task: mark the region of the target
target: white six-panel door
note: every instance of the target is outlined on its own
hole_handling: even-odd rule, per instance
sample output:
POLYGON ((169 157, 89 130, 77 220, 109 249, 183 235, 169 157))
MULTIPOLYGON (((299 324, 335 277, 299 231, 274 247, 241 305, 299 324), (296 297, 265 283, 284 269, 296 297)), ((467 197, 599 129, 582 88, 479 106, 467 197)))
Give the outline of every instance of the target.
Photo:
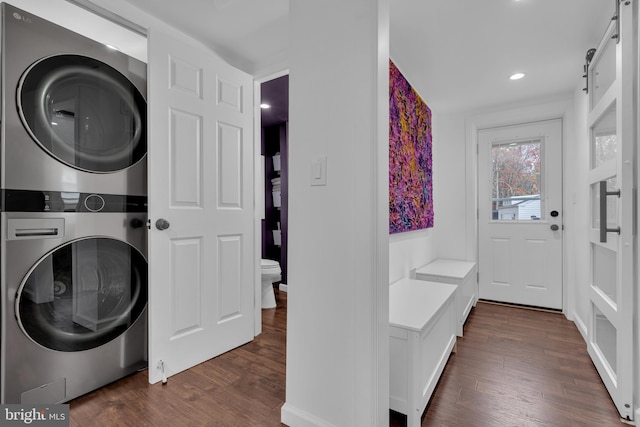
POLYGON ((154 383, 254 339, 254 267, 253 178, 252 77, 230 66, 206 49, 182 42, 153 30, 149 35, 149 103, 149 219, 149 382, 154 383))

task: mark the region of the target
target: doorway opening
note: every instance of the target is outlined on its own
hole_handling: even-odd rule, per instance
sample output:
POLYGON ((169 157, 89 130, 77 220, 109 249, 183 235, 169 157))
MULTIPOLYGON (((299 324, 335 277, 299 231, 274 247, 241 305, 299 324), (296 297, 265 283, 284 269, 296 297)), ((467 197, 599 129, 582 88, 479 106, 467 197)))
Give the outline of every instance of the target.
POLYGON ((262 83, 260 88, 261 126, 261 146, 260 153, 264 158, 264 170, 261 174, 264 181, 264 187, 256 191, 264 191, 264 211, 261 216, 261 233, 262 237, 261 258, 277 261, 280 265, 281 271, 281 278, 279 287, 286 291, 287 275, 288 197, 288 116, 289 110, 288 93, 289 75, 285 75, 262 83))

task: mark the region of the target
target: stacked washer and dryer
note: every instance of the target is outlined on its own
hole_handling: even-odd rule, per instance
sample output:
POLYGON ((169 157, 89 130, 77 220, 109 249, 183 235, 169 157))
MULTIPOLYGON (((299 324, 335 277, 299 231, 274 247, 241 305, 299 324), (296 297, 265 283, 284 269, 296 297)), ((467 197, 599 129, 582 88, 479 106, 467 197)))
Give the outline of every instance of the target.
POLYGON ((146 109, 146 67, 144 63, 10 5, 2 4, 2 98, 0 171, 1 181, 1 243, 0 252, 1 296, 0 403, 43 404, 65 402, 147 366, 146 317, 147 296, 146 109))

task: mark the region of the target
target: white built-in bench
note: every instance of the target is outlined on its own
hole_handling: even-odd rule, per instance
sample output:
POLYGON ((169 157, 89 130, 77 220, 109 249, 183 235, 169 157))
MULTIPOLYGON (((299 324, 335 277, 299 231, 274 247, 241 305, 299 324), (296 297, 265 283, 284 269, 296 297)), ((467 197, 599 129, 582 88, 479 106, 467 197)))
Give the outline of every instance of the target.
POLYGON ((422 415, 451 353, 454 349, 456 341, 457 318, 455 305, 456 285, 409 279, 403 279, 390 286, 389 300, 390 344, 390 408, 395 411, 407 414, 407 427, 419 427, 422 415))
POLYGON ((412 278, 434 282, 453 284, 458 286, 458 290, 456 298, 456 309, 458 320, 457 335, 463 337, 463 326, 473 306, 476 305, 478 298, 478 291, 476 263, 474 262, 449 259, 437 259, 417 269, 411 275, 412 278))

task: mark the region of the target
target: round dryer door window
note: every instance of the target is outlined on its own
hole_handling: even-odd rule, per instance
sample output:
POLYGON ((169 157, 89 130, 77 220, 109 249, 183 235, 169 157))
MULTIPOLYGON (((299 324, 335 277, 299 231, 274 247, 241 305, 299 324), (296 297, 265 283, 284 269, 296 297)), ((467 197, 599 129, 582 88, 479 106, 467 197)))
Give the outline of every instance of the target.
POLYGON ((54 250, 39 260, 21 284, 16 301, 16 311, 19 324, 24 333, 35 342, 49 349, 68 352, 80 351, 98 347, 116 338, 128 329, 143 314, 147 301, 147 261, 135 248, 121 241, 107 238, 88 238, 68 243, 54 250))
POLYGON ((66 164, 81 170, 102 173, 113 172, 127 168, 142 159, 146 153, 146 101, 132 82, 115 69, 95 59, 76 55, 58 55, 43 59, 33 64, 24 74, 18 87, 17 100, 19 112, 25 126, 35 141, 53 157, 66 164))

